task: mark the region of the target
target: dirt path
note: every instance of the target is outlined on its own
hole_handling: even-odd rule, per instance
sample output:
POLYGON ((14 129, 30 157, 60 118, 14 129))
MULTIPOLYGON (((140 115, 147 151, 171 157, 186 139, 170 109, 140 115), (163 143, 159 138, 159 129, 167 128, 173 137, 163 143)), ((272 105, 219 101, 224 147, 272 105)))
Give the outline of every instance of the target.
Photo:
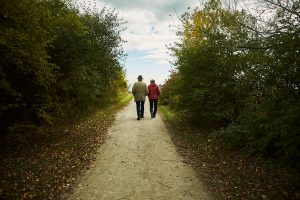
POLYGON ((171 141, 164 123, 159 115, 155 118, 151 119, 148 109, 149 105, 146 102, 145 109, 145 118, 139 121, 136 120, 135 107, 134 101, 117 114, 116 120, 109 131, 107 141, 100 150, 96 160, 92 168, 86 173, 69 199, 96 200, 104 199, 109 200, 118 200, 125 199, 144 200, 148 199, 159 200, 171 199, 173 200, 182 199, 186 200, 193 199, 191 200, 210 199, 202 187, 200 182, 191 168, 184 164, 175 149, 175 147, 171 141))

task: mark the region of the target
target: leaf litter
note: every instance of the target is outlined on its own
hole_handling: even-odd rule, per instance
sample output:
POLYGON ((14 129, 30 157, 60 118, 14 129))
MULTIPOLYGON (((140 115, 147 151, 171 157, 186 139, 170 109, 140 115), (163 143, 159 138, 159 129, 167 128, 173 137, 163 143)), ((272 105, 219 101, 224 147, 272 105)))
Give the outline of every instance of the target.
POLYGON ((76 178, 90 167, 95 159, 95 156, 100 146, 105 141, 107 129, 112 125, 115 114, 121 105, 108 108, 88 115, 83 118, 77 119, 70 122, 60 124, 56 127, 47 128, 42 135, 38 135, 30 140, 21 142, 10 141, 4 144, 9 144, 1 147, 1 158, 2 162, 1 169, 1 178, 0 199, 63 199, 65 193, 70 192, 76 183, 76 178))
POLYGON ((172 122, 165 119, 172 139, 178 151, 182 156, 185 163, 193 167, 211 195, 216 199, 224 200, 235 199, 243 200, 250 199, 268 199, 272 200, 280 199, 293 200, 300 199, 300 173, 292 169, 287 169, 271 163, 265 160, 257 159, 252 156, 247 155, 243 152, 227 148, 220 142, 210 139, 210 130, 195 128, 189 126, 183 123, 179 126, 178 122, 175 127, 172 122))

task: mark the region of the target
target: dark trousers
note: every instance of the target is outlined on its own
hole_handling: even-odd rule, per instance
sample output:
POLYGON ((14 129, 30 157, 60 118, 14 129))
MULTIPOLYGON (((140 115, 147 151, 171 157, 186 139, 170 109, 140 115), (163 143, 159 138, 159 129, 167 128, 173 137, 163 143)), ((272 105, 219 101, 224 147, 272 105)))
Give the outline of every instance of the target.
POLYGON ((137 116, 139 117, 140 115, 140 117, 144 116, 144 101, 136 101, 136 106, 137 116))
POLYGON ((149 100, 150 104, 150 113, 153 113, 154 117, 156 115, 157 109, 157 104, 158 100, 156 99, 152 100, 149 100))

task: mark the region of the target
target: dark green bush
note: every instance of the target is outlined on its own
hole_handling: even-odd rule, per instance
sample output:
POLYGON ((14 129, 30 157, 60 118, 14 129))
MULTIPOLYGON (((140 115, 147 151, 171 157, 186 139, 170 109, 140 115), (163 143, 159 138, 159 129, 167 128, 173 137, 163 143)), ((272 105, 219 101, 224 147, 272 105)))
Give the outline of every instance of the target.
POLYGON ((77 112, 81 112, 116 97, 121 92, 126 91, 126 83, 121 62, 124 56, 120 34, 122 22, 114 11, 104 8, 98 11, 94 8, 86 7, 82 13, 70 1, 58 0, 50 1, 46 0, 3 0, 0 4, 0 72, 1 82, 0 89, 1 97, 0 118, 2 131, 17 124, 39 125, 52 123, 56 120, 66 118, 77 112))
POLYGON ((168 103, 174 110, 184 115, 192 125, 209 126, 216 128, 222 127, 221 136, 224 142, 230 146, 241 148, 250 153, 262 157, 271 157, 277 159, 286 164, 299 165, 300 145, 299 135, 300 75, 299 69, 300 53, 300 25, 299 4, 294 2, 278 4, 274 1, 261 1, 261 7, 274 15, 274 18, 268 18, 265 24, 261 25, 262 21, 258 16, 252 16, 242 11, 229 9, 218 0, 209 0, 202 9, 196 9, 191 13, 184 14, 181 19, 183 28, 178 33, 182 40, 169 47, 175 59, 175 76, 171 76, 163 87, 162 102, 168 103))

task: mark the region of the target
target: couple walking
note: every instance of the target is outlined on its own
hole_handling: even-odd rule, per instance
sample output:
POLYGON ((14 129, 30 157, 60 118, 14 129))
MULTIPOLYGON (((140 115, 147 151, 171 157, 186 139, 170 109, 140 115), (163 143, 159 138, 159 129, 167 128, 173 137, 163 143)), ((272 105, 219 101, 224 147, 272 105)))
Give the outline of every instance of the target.
POLYGON ((144 118, 144 108, 145 98, 147 94, 149 99, 150 104, 150 108, 151 118, 153 118, 156 116, 157 108, 157 104, 158 98, 160 94, 160 91, 158 87, 155 83, 155 80, 151 79, 149 84, 147 88, 147 86, 146 83, 142 82, 143 78, 140 74, 138 77, 138 81, 134 83, 132 90, 132 94, 134 95, 135 103, 136 101, 137 120, 139 120, 142 118, 144 118))

